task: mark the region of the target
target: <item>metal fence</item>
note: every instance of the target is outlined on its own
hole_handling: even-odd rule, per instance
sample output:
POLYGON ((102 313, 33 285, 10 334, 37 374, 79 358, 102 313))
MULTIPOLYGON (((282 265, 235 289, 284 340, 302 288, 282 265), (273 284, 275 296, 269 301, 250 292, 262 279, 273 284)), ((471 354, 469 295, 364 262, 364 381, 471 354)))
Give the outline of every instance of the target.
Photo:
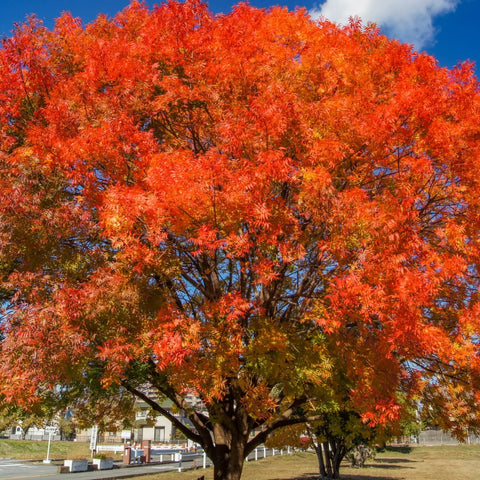
MULTIPOLYGON (((211 461, 204 452, 200 452, 196 453, 182 453, 177 458, 179 462, 178 467, 178 471, 180 472, 184 469, 198 468, 202 467, 205 468, 212 465, 211 461)), ((252 452, 251 452, 245 460, 248 462, 251 461, 256 461, 268 457, 279 455, 289 454, 295 451, 289 447, 282 449, 273 449, 262 446, 257 448, 252 452)))
MULTIPOLYGON (((173 448, 171 449, 152 446, 150 450, 151 461, 161 463, 177 464, 176 468, 180 471, 187 469, 205 468, 212 465, 211 461, 203 450, 193 451, 188 451, 184 449, 173 448)), ((250 453, 245 461, 256 461, 263 458, 293 453, 295 451, 289 447, 282 449, 273 449, 261 446, 250 453)), ((144 457, 144 449, 139 447, 130 449, 132 453, 131 460, 132 463, 140 463, 144 457)), ((96 449, 100 452, 114 451, 116 454, 124 449, 124 445, 98 445, 96 449)))
MULTIPOLYGON (((440 430, 427 430, 421 432, 419 436, 411 442, 423 446, 451 445, 456 445, 460 443, 456 438, 447 433, 440 430)), ((471 444, 480 444, 480 437, 475 435, 469 435, 464 443, 471 444)))

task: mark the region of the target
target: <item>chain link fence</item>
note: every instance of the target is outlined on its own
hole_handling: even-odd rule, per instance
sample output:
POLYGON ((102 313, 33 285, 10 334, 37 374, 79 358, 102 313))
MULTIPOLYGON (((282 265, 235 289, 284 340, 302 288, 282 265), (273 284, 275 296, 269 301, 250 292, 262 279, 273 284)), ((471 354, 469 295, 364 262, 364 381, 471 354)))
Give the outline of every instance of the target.
MULTIPOLYGON (((427 431, 422 431, 418 437, 412 439, 412 443, 415 443, 421 446, 454 445, 456 445, 460 443, 456 438, 447 433, 440 430, 425 430, 427 431)), ((471 444, 480 444, 480 437, 475 435, 469 435, 464 443, 471 444)))

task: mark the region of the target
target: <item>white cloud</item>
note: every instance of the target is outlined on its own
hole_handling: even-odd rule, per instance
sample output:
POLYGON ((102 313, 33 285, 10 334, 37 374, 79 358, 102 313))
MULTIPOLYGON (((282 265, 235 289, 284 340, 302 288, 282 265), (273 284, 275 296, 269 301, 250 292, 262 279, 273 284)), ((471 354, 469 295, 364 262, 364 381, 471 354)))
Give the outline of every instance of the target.
POLYGON ((323 4, 310 11, 311 17, 316 18, 324 17, 332 21, 343 24, 348 22, 349 17, 356 16, 360 17, 363 23, 373 22, 380 26, 382 32, 403 42, 413 43, 418 50, 433 42, 435 31, 433 21, 434 17, 454 11, 460 0, 326 0, 323 4))

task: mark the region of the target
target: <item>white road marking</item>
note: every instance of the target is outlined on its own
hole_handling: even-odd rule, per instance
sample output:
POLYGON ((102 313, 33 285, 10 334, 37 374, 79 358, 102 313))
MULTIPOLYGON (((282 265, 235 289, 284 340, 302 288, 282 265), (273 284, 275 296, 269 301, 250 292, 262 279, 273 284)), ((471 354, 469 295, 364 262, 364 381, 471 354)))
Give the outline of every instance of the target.
POLYGON ((3 467, 20 467, 29 468, 33 468, 33 466, 32 465, 28 465, 17 463, 3 463, 5 464, 0 463, 0 468, 3 467))

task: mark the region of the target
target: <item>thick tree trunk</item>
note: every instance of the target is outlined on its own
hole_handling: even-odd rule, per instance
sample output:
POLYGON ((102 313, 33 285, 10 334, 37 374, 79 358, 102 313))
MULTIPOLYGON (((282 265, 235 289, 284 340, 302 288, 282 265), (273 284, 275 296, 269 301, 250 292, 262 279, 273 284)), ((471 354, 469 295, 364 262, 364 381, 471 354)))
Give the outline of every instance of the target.
POLYGON ((213 460, 214 466, 214 480, 240 480, 243 468, 244 459, 238 456, 239 455, 229 450, 224 446, 217 446, 215 449, 215 456, 213 460))
POLYGON ((212 461, 214 465, 214 480, 240 480, 245 459, 245 449, 248 436, 242 435, 235 431, 226 431, 219 425, 215 425, 214 432, 215 443, 212 461))

